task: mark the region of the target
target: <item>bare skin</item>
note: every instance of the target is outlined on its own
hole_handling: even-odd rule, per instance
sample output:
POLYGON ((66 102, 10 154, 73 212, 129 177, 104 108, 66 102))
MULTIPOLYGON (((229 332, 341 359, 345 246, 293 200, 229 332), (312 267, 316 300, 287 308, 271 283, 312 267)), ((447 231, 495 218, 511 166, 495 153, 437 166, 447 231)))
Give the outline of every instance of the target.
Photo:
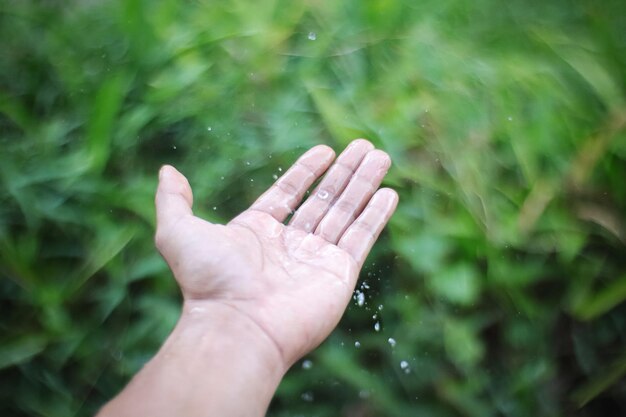
POLYGON ((269 189, 247 210, 225 225, 213 224, 194 216, 192 212, 192 191, 185 177, 169 165, 161 169, 156 198, 157 216, 156 245, 172 270, 184 297, 183 311, 175 330, 158 353, 133 380, 125 390, 101 411, 101 416, 117 415, 263 416, 281 377, 293 363, 321 343, 335 327, 350 300, 361 268, 370 249, 395 209, 398 199, 394 190, 378 188, 390 165, 389 156, 364 140, 356 140, 340 155, 331 167, 335 154, 328 146, 319 145, 308 151, 269 189), (317 187, 301 205, 306 192, 323 173, 327 173, 317 187), (283 223, 293 213, 288 225, 283 223))

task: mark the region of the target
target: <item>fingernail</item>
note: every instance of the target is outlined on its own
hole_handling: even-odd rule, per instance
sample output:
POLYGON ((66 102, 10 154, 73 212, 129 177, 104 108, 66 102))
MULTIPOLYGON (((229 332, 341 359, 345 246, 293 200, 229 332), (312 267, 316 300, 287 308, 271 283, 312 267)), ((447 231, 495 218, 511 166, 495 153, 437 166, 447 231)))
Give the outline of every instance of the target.
POLYGON ((159 171, 159 180, 163 180, 168 174, 168 169, 167 165, 162 165, 159 171))

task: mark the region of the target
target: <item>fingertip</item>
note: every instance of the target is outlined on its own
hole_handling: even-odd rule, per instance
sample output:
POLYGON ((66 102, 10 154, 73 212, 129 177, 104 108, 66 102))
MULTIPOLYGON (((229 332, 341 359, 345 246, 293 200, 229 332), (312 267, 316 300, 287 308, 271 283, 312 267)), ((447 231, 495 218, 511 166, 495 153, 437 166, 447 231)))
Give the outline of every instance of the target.
POLYGON ((162 165, 159 170, 158 174, 159 180, 161 180, 165 179, 169 174, 170 176, 170 171, 173 167, 170 165, 162 165))
POLYGON ((187 180, 185 176, 173 166, 168 164, 166 164, 161 166, 159 170, 159 180, 163 181, 164 180, 182 181, 187 182, 187 180))
POLYGON ((335 151, 330 146, 323 144, 314 147, 313 150, 317 150, 315 151, 318 152, 323 156, 328 159, 334 159, 335 155, 335 151))
POLYGON ((317 176, 323 174, 334 159, 335 153, 333 149, 326 145, 316 145, 301 156, 296 164, 300 164, 305 166, 317 176))
POLYGON ((391 159, 389 155, 385 152, 379 149, 373 149, 367 153, 364 163, 371 161, 375 161, 384 169, 388 169, 391 165, 391 159))
POLYGON ((355 146, 361 147, 367 151, 370 151, 376 148, 375 147, 369 140, 363 138, 359 138, 354 140, 347 146, 350 147, 357 147, 355 146))
POLYGON ((388 201, 393 201, 398 202, 399 198, 399 196, 397 192, 393 189, 386 187, 379 189, 378 192, 381 196, 384 199, 388 201))
POLYGON ((158 192, 169 194, 180 194, 186 201, 190 207, 193 203, 193 194, 189 182, 185 176, 173 166, 165 163, 159 170, 159 177, 158 192))
POLYGON ((396 209, 399 201, 399 197, 397 192, 390 188, 382 188, 377 191, 372 199, 372 203, 380 208, 387 213, 387 218, 391 217, 391 216, 396 209))
POLYGON ((186 178, 184 175, 173 166, 168 164, 163 164, 159 170, 159 179, 179 179, 186 178))

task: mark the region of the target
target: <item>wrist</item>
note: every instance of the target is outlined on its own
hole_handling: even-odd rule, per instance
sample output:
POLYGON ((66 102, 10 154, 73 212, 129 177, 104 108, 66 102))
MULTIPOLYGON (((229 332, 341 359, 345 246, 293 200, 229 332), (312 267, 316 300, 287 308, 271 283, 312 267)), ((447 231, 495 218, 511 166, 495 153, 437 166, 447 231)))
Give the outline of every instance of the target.
POLYGON ((289 367, 279 346, 255 320, 235 307, 225 303, 206 300, 185 300, 182 309, 181 316, 170 338, 176 340, 180 343, 190 343, 194 344, 193 348, 202 351, 211 351, 218 350, 229 353, 229 356, 238 356, 263 366, 262 373, 277 374, 279 379, 283 377, 289 367))
POLYGON ((195 417, 216 415, 233 416, 264 416, 276 389, 287 368, 278 349, 256 323, 232 307, 214 302, 187 300, 184 304, 180 319, 172 333, 154 358, 144 366, 122 393, 102 410, 101 416, 126 416, 149 415, 154 417, 180 415, 195 417))

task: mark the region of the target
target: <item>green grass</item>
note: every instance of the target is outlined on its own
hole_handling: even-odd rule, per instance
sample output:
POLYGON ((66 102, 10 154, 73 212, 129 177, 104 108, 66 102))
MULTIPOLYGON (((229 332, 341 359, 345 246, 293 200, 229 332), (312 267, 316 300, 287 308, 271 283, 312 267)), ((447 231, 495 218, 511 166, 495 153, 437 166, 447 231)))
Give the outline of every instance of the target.
POLYGON ((122 0, 110 2, 10 0, 0 4, 0 240, 0 415, 90 416, 153 354, 178 317, 179 295, 167 269, 153 247, 153 196, 158 166, 171 162, 188 176, 194 188, 197 214, 213 221, 226 221, 245 207, 305 148, 321 142, 339 149, 355 137, 366 137, 390 153, 395 163, 386 182, 402 196, 398 211, 363 271, 367 306, 351 305, 339 328, 310 357, 312 369, 294 368, 283 381, 269 416, 592 416, 625 413, 626 243, 626 5, 621 1, 422 1, 348 0, 343 2, 122 0), (409 363, 410 373, 402 371, 400 361, 409 363))

